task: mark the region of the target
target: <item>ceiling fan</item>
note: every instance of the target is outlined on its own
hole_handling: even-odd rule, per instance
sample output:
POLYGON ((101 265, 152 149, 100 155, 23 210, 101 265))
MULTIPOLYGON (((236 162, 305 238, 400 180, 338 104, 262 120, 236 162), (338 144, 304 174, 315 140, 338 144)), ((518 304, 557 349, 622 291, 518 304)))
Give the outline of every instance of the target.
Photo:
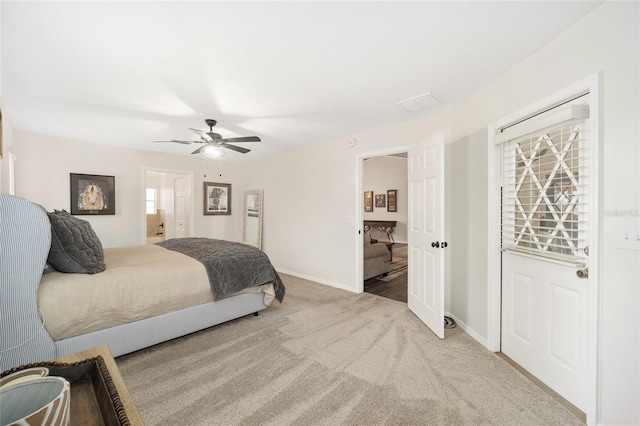
POLYGON ((212 119, 206 119, 205 122, 208 127, 209 125, 209 132, 204 131, 197 129, 189 128, 199 136, 201 140, 195 141, 169 140, 171 141, 153 141, 156 143, 169 143, 190 144, 194 143, 205 144, 191 153, 193 154, 200 154, 209 157, 219 157, 223 155, 223 151, 219 148, 224 148, 239 152, 244 154, 250 152, 250 149, 229 144, 229 142, 261 142, 260 138, 256 136, 239 137, 229 138, 224 138, 219 134, 212 131, 213 127, 217 124, 217 121, 212 119))

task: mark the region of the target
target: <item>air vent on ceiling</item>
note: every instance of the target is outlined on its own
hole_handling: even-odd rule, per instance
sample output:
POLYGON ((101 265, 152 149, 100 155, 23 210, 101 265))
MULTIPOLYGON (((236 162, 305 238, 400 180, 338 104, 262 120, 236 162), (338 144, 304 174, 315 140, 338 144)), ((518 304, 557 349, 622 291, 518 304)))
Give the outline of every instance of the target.
POLYGON ((423 111, 437 106, 441 104, 441 102, 432 92, 429 92, 395 103, 400 107, 411 113, 416 112, 423 111))

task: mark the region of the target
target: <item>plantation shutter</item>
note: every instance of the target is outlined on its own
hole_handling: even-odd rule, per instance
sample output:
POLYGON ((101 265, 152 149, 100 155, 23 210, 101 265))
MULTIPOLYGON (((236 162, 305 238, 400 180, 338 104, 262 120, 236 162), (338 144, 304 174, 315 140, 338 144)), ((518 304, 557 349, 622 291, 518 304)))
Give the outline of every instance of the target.
POLYGON ((501 146, 502 158, 502 215, 501 249, 548 260, 579 264, 584 260, 589 216, 587 186, 589 182, 589 140, 586 125, 589 109, 584 103, 586 94, 579 98, 508 126, 499 129, 495 139, 501 146))

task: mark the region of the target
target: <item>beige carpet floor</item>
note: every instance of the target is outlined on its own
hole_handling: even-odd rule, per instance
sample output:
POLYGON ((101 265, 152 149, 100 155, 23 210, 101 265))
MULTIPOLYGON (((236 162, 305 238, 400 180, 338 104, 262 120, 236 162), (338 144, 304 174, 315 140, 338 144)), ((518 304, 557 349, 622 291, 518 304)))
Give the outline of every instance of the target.
POLYGON ((488 351, 458 328, 445 331, 445 340, 439 340, 409 311, 406 304, 366 293, 355 294, 282 274, 288 291, 283 304, 276 303, 257 317, 249 316, 119 358, 117 362, 140 413, 147 425, 571 425, 582 423, 551 397, 528 380, 495 354, 488 351))

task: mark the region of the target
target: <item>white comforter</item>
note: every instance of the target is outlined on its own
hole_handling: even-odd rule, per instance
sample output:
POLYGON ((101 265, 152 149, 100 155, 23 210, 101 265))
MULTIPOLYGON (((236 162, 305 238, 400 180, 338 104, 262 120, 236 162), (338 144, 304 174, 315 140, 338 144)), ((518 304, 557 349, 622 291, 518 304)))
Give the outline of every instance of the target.
MULTIPOLYGON (((106 267, 104 272, 93 275, 53 272, 44 275, 38 288, 37 301, 46 329, 55 341, 135 321, 213 301, 211 289, 206 270, 201 263, 185 255, 156 246, 148 245, 122 248, 108 248, 104 250, 106 267)), ((265 291, 265 304, 269 305, 274 298, 273 284, 246 289, 243 293, 265 291)))

